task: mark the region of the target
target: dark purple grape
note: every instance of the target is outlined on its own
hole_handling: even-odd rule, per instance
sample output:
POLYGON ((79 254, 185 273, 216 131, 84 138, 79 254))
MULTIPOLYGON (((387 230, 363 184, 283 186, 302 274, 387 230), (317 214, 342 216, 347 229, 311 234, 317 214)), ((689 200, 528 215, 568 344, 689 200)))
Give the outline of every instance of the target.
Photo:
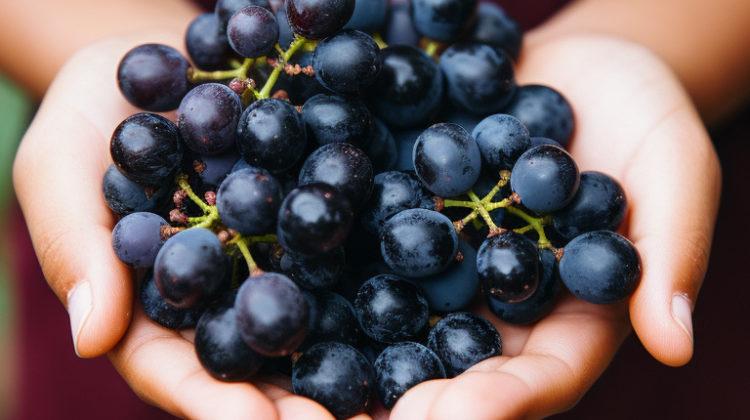
POLYGON ((237 146, 245 161, 251 165, 264 168, 273 173, 283 172, 294 166, 304 153, 306 141, 305 128, 299 114, 295 108, 287 102, 277 99, 266 99, 255 102, 244 111, 240 119, 237 129, 237 146))
POLYGON ((448 315, 437 323, 430 332, 428 338, 428 347, 436 353, 443 363, 448 379, 457 376, 474 365, 488 358, 501 355, 502 351, 501 337, 493 325, 485 319, 475 314, 466 312, 457 312, 448 315))
POLYGON ((393 169, 396 163, 398 153, 396 147, 395 140, 392 134, 388 128, 382 121, 377 118, 373 117, 371 122, 373 122, 370 133, 370 139, 365 149, 366 154, 370 159, 373 165, 374 173, 379 173, 393 169))
POLYGON ((472 135, 476 140, 485 162, 495 170, 506 169, 511 169, 517 160, 531 145, 530 137, 527 129, 520 121, 511 115, 503 114, 495 114, 484 119, 474 128, 472 135))
POLYGON ((220 27, 220 22, 214 13, 201 14, 193 20, 188 28, 185 38, 186 48, 191 59, 198 68, 206 70, 218 70, 224 68, 229 60, 233 55, 233 51, 229 45, 226 35, 226 31, 222 31, 220 27))
POLYGON ((287 17, 291 27, 295 33, 309 39, 318 40, 326 38, 334 34, 342 28, 349 21, 353 14, 355 6, 355 0, 287 0, 285 4, 287 17))
POLYGON ((479 249, 476 259, 476 267, 485 294, 499 300, 507 302, 520 302, 530 297, 536 290, 539 282, 541 261, 536 245, 531 239, 511 231, 510 231, 487 238, 479 249))
POLYGON ((225 307, 221 306, 209 309, 202 315, 195 331, 195 343, 196 353, 201 364, 213 377, 225 382, 239 382, 248 381, 260 368, 264 361, 264 357, 250 349, 240 336, 235 309, 231 306, 225 307))
POLYGON ((292 353, 303 341, 308 331, 309 315, 309 309, 304 297, 296 284, 284 275, 276 273, 265 273, 259 276, 248 278, 239 289, 235 303, 236 314, 240 334, 245 343, 255 351, 264 355, 274 357, 284 356, 292 353))
POLYGON ((149 319, 166 328, 176 330, 195 328, 198 323, 201 316, 205 310, 205 306, 200 305, 192 308, 179 308, 174 306, 167 302, 161 294, 157 286, 153 276, 153 272, 149 271, 144 278, 142 282, 139 297, 142 308, 149 319))
POLYGON ((486 44, 470 43, 460 43, 450 47, 440 56, 439 65, 446 80, 447 97, 455 104, 473 113, 485 115, 500 112, 513 98, 516 88, 514 72, 511 60, 502 49, 496 48, 486 44))
POLYGON ((452 222, 445 216, 438 212, 424 209, 409 209, 401 212, 393 216, 386 222, 381 231, 381 253, 386 263, 398 274, 408 277, 424 277, 436 274, 446 269, 455 258, 458 248, 458 238, 452 222))
POLYGON ((227 25, 227 38, 232 49, 240 55, 247 58, 256 58, 268 55, 273 49, 279 38, 279 26, 273 13, 269 10, 265 8, 257 6, 249 6, 240 10, 232 16, 227 25))
POLYGON ((350 204, 356 209, 362 207, 370 196, 373 186, 373 170, 371 162, 362 150, 348 143, 329 143, 317 149, 307 158, 300 171, 298 185, 304 185, 321 182, 333 186, 346 196, 350 204))
POLYGON ((165 187, 156 189, 151 187, 144 187, 130 180, 121 173, 113 163, 107 170, 103 178, 102 184, 102 188, 106 204, 114 213, 120 216, 124 216, 136 212, 152 212, 158 210, 168 197, 169 188, 165 187))
POLYGON ((204 303, 216 296, 225 284, 224 277, 226 270, 226 261, 222 252, 222 245, 217 236, 208 229, 200 228, 192 228, 176 234, 166 241, 157 255, 154 266, 155 278, 157 286, 167 302, 177 307, 188 308, 204 303))
POLYGON ((386 44, 391 46, 400 45, 419 47, 419 41, 420 37, 415 28, 410 13, 410 7, 408 3, 390 3, 388 8, 385 26, 383 33, 384 40, 386 44))
POLYGON ((229 175, 221 185, 217 193, 216 204, 222 222, 228 227, 244 235, 261 235, 273 230, 280 205, 283 199, 281 187, 278 181, 266 171, 262 169, 243 169, 229 175))
POLYGON ((220 24, 220 28, 225 35, 226 33, 229 20, 239 11, 249 6, 259 6, 271 10, 271 8, 268 0, 217 0, 214 12, 218 19, 220 24))
POLYGON ((457 311, 469 305, 475 296, 479 285, 476 263, 476 250, 464 240, 459 240, 458 250, 464 257, 459 261, 453 262, 445 271, 428 277, 422 278, 417 281, 422 288, 432 311, 444 313, 457 311))
POLYGON ((285 9, 281 7, 275 14, 276 19, 279 27, 279 39, 278 43, 280 47, 284 50, 288 50, 291 44, 295 40, 295 35, 290 26, 287 18, 285 9))
POLYGON ((580 178, 580 182, 578 190, 571 203, 561 210, 552 215, 555 230, 567 239, 572 239, 583 233, 598 230, 617 230, 624 219, 627 208, 627 201, 623 189, 616 180, 605 174, 597 172, 582 172, 580 178))
POLYGON ((572 109, 567 100, 557 91, 547 86, 534 85, 520 86, 515 96, 503 111, 506 113, 515 116, 527 127, 532 137, 545 137, 554 140, 567 147, 572 137, 575 125, 575 121, 572 109))
POLYGON ((359 336, 359 324, 352 306, 344 297, 330 291, 321 290, 303 292, 310 309, 310 325, 309 332, 301 348, 308 348, 317 343, 332 341, 352 345, 357 344, 359 336))
POLYGON ((557 260, 554 252, 549 249, 540 249, 539 252, 541 259, 541 267, 539 284, 536 291, 530 297, 523 301, 514 303, 506 302, 496 299, 488 295, 485 296, 489 308, 497 317, 506 322, 514 324, 526 324, 535 321, 545 314, 554 302, 554 300, 560 285, 559 277, 557 271, 557 260))
POLYGON ((406 128, 422 125, 437 113, 443 94, 443 75, 433 59, 416 47, 396 45, 381 50, 382 63, 382 69, 376 81, 367 91, 367 98, 368 104, 375 114, 391 127, 406 128))
POLYGON ((404 342, 389 346, 381 352, 375 361, 373 366, 375 370, 379 396, 382 403, 387 409, 392 409, 399 398, 411 388, 423 382, 434 379, 441 379, 446 377, 446 373, 441 361, 433 351, 423 345, 412 342, 404 342))
POLYGON ((323 86, 339 94, 355 95, 362 89, 372 84, 377 77, 381 69, 380 50, 377 44, 372 37, 365 33, 357 30, 349 29, 340 32, 320 42, 316 47, 313 54, 313 66, 316 77, 323 86))
POLYGON ((554 140, 548 138, 542 137, 531 137, 531 147, 534 147, 542 145, 551 145, 559 147, 564 149, 564 147, 558 142, 554 140))
POLYGON ((601 230, 582 234, 575 238, 565 246, 563 256, 559 263, 559 272, 561 280, 572 293, 578 297, 589 302, 599 304, 610 304, 621 300, 631 295, 639 284, 641 273, 641 262, 638 252, 632 243, 622 236, 611 231, 601 230))
POLYGON ((433 197, 431 193, 425 189, 414 173, 395 171, 381 173, 375 176, 372 196, 363 210, 361 218, 363 227, 371 234, 379 235, 381 229, 390 217, 404 210, 422 207, 432 201, 433 197))
POLYGON ((200 179, 204 186, 211 188, 217 188, 233 168, 241 159, 240 155, 232 149, 229 153, 212 156, 199 156, 194 161, 194 168, 198 167, 197 171, 200 179))
POLYGON ((461 127, 455 124, 440 123, 430 127, 421 134, 415 144, 413 154, 413 161, 416 174, 428 189, 437 195, 447 197, 457 196, 472 188, 480 176, 481 170, 481 155, 477 143, 472 136, 461 127))
POLYGON ((227 86, 217 83, 208 83, 197 86, 184 97, 178 109, 178 117, 177 124, 184 143, 191 151, 204 155, 216 155, 228 152, 234 147, 238 122, 242 113, 242 103, 239 96, 227 86))
POLYGON ((358 98, 337 96, 324 94, 319 94, 309 99, 302 108, 302 118, 306 126, 309 139, 320 145, 331 143, 350 143, 359 147, 366 147, 366 143, 369 139, 372 122, 370 113, 365 105, 358 98))
POLYGON ((354 304, 355 309, 361 328, 371 339, 385 343, 395 343, 403 341, 420 341, 428 329, 429 313, 428 303, 423 291, 413 283, 395 276, 386 274, 374 277, 365 282, 358 290, 354 304))
POLYGON ((549 145, 544 145, 530 148, 520 156, 512 170, 510 183, 513 191, 517 193, 523 205, 533 211, 543 213, 553 212, 562 209, 572 201, 579 186, 580 176, 578 168, 572 157, 563 149, 549 145))
POLYGON ((110 150, 113 161, 119 170, 129 179, 139 184, 146 185, 160 185, 175 175, 183 156, 182 148, 178 129, 171 121, 159 115, 148 113, 140 113, 129 117, 119 124, 112 136, 110 144, 110 150))
POLYGON ((292 378, 292 387, 295 394, 307 397, 321 404, 337 418, 348 418, 364 411, 368 405, 374 388, 374 373, 368 359, 352 346, 345 344, 333 342, 318 343, 306 351, 294 364, 292 378))
POLYGON ((112 242, 115 253, 121 261, 134 268, 147 268, 153 266, 156 256, 164 241, 161 231, 162 227, 168 226, 167 222, 161 217, 153 213, 137 212, 128 215, 119 221, 115 226, 112 233, 112 242))
POLYGON ((413 154, 414 145, 417 139, 425 129, 418 129, 414 130, 410 130, 394 131, 394 139, 396 143, 397 153, 397 160, 394 170, 405 171, 414 171, 413 154))
POLYGON ((378 32, 384 26, 386 19, 386 15, 388 4, 388 0, 356 0, 352 17, 344 27, 346 29, 355 29, 370 33, 378 32))
POLYGON ((130 50, 123 58, 119 64, 117 77, 120 90, 128 101, 135 106, 148 111, 159 112, 175 110, 184 96, 190 88, 187 78, 188 69, 190 65, 187 59, 175 49, 161 44, 145 44, 130 50))
POLYGON ((284 249, 299 253, 310 255, 322 254, 328 252, 341 245, 347 237, 351 226, 353 215, 350 204, 344 195, 335 188, 326 184, 316 183, 301 186, 291 191, 284 200, 279 211, 277 231, 278 240, 284 249))
POLYGON ((471 41, 488 44, 502 49, 515 60, 517 60, 520 52, 523 37, 523 33, 519 23, 510 16, 498 5, 488 1, 481 1, 478 6, 477 17, 468 34, 468 39, 471 41))
POLYGON ((343 247, 338 247, 324 254, 310 256, 303 254, 299 254, 289 251, 284 252, 279 261, 279 269, 297 284, 306 289, 312 290, 329 289, 336 285, 342 275, 345 262, 345 253, 343 247))
POLYGON ((471 24, 475 16, 478 0, 411 0, 411 15, 417 32, 426 37, 435 40, 447 42, 456 41, 471 24))

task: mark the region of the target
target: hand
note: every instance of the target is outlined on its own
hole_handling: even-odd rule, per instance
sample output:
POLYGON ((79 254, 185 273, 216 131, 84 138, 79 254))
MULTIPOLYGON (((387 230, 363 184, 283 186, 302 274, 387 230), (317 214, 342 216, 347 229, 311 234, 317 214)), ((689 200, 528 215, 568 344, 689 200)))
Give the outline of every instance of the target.
POLYGON ((691 312, 706 270, 720 191, 719 163, 703 123, 679 82, 661 60, 642 47, 616 39, 594 36, 571 36, 542 42, 533 32, 528 36, 517 74, 518 84, 547 84, 561 91, 573 105, 577 126, 571 150, 581 170, 597 170, 614 176, 624 187, 629 203, 629 214, 621 231, 634 242, 642 257, 643 275, 640 285, 628 302, 602 306, 586 303, 567 293, 548 316, 532 326, 517 327, 500 322, 484 308, 480 313, 494 322, 503 337, 504 356, 486 360, 455 379, 425 382, 406 393, 393 409, 392 420, 491 419, 541 418, 571 408, 602 373, 629 332, 628 311, 633 328, 647 350, 662 363, 673 366, 685 365, 692 356, 693 346, 691 312))
POLYGON ((157 40, 175 46, 182 45, 181 39, 165 33, 144 37, 112 40, 96 44, 78 53, 64 67, 49 90, 36 117, 20 145, 14 168, 14 182, 18 198, 24 212, 36 252, 49 285, 69 311, 76 353, 82 357, 94 357, 107 353, 114 366, 142 399, 180 417, 203 419, 333 419, 326 409, 311 400, 293 395, 281 387, 260 381, 254 384, 226 384, 213 379, 200 365, 191 342, 177 332, 162 328, 148 319, 138 305, 133 304, 133 277, 131 272, 113 253, 110 234, 116 220, 104 202, 101 186, 102 178, 111 161, 108 148, 110 136, 119 122, 138 111, 124 100, 116 84, 116 64, 129 49, 141 43, 157 40))

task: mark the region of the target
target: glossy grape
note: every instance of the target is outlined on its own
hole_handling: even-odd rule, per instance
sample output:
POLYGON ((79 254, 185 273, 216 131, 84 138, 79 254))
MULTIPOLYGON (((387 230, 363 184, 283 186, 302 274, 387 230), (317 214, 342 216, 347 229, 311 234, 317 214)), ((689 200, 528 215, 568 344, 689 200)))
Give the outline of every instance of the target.
POLYGON ((388 0, 356 0, 352 17, 344 27, 346 29, 355 29, 371 33, 379 31, 384 25, 386 20, 386 15, 388 7, 388 0))
POLYGON ((351 345, 357 344, 359 336, 359 324, 352 305, 343 297, 330 291, 321 290, 303 292, 310 309, 310 325, 309 332, 301 348, 308 348, 317 343, 333 341, 351 345))
POLYGON ((179 308, 174 306, 167 302, 161 294, 157 286, 153 276, 153 272, 149 271, 143 279, 139 295, 141 306, 149 319, 166 328, 177 330, 195 328, 198 323, 201 316, 205 310, 205 306, 200 305, 190 308, 179 308))
POLYGON ((471 24, 475 14, 478 0, 411 0, 411 14, 415 27, 419 33, 428 38, 440 41, 449 42, 457 40, 466 28, 471 24))
POLYGON ((413 161, 416 174, 428 189, 437 195, 447 197, 458 196, 471 188, 480 176, 482 162, 479 148, 473 137, 457 124, 441 123, 432 126, 423 132, 416 141, 413 153, 413 161))
POLYGON ((520 302, 530 297, 536 290, 539 282, 541 261, 537 248, 532 240, 522 235, 511 231, 487 238, 479 249, 476 261, 477 271, 483 287, 485 294, 502 301, 509 302, 520 302))
POLYGON ((627 202, 624 191, 618 182, 608 175, 597 172, 581 172, 579 189, 570 204, 553 215, 553 221, 555 230, 567 239, 572 239, 583 233, 596 230, 617 230, 624 219, 627 208, 627 202))
POLYGON ((372 37, 361 31, 351 29, 340 32, 322 41, 317 45, 313 54, 313 66, 317 80, 325 87, 337 93, 353 95, 374 82, 381 70, 380 49, 372 37))
POLYGON ((403 45, 419 47, 419 41, 420 37, 415 28, 410 13, 410 7, 408 3, 391 3, 388 7, 385 26, 383 33, 383 38, 388 46, 403 45))
POLYGON ((457 376, 472 366, 488 358, 501 355, 502 351, 501 337, 493 325, 485 319, 475 314, 466 312, 455 312, 441 319, 431 330, 428 337, 428 347, 436 353, 443 363, 448 379, 457 376))
POLYGON ((557 91, 547 86, 535 85, 520 86, 516 95, 504 110, 505 113, 515 116, 527 127, 532 137, 546 137, 556 141, 567 147, 571 139, 575 125, 574 115, 571 107, 567 100, 557 91))
POLYGON ((228 227, 244 235, 261 235, 273 230, 280 205, 283 199, 281 186, 277 180, 266 171, 262 169, 243 169, 229 175, 221 185, 217 193, 216 205, 223 223, 228 227))
POLYGON ((307 101, 303 107, 301 115, 306 127, 309 139, 320 145, 345 142, 360 147, 365 147, 369 137, 372 122, 370 113, 365 105, 359 99, 351 97, 345 97, 323 94, 318 94, 307 101))
POLYGON ((279 38, 279 26, 273 13, 269 10, 265 8, 257 6, 248 6, 235 13, 228 22, 227 27, 227 38, 232 49, 240 55, 247 58, 256 58, 268 55, 273 49, 279 38))
POLYGON ((445 271, 425 278, 421 278, 417 281, 424 291, 432 311, 443 313, 457 311, 469 305, 476 294, 480 282, 477 272, 477 252, 469 243, 463 240, 459 240, 458 250, 464 257, 459 261, 454 261, 445 271))
POLYGON ((232 50, 226 38, 226 32, 221 30, 219 21, 214 13, 207 13, 198 16, 191 23, 187 30, 185 38, 185 45, 191 60, 198 68, 206 70, 217 70, 222 69, 233 55, 232 50))
POLYGON ((517 160, 531 145, 529 132, 523 124, 515 117, 505 114, 495 114, 484 119, 474 128, 472 135, 476 140, 485 162, 494 169, 511 169, 517 160))
POLYGON ((326 253, 318 255, 311 255, 300 254, 289 251, 285 251, 281 257, 279 263, 279 269, 301 287, 309 290, 326 289, 330 289, 336 285, 342 275, 345 262, 345 252, 342 247, 338 247, 326 253))
POLYGON ((348 143, 331 143, 320 147, 309 156, 301 168, 299 176, 299 185, 305 185, 320 182, 333 186, 345 195, 351 205, 356 209, 362 207, 369 197, 373 187, 373 170, 371 162, 362 150, 348 143))
POLYGON ((160 188, 144 187, 130 180, 121 173, 114 164, 111 164, 105 173, 102 183, 102 189, 106 204, 114 213, 120 216, 125 216, 134 212, 150 212, 158 210, 161 205, 166 201, 169 189, 165 187, 160 188))
POLYGON ((217 0, 214 12, 218 19, 220 24, 220 28, 225 35, 226 33, 229 20, 239 11, 249 6, 259 6, 271 10, 271 8, 268 0, 217 0))
POLYGON ((531 210, 537 212, 552 212, 562 209, 572 200, 579 186, 580 176, 577 165, 571 156, 561 148, 549 145, 542 145, 530 149, 523 153, 517 161, 512 170, 510 183, 514 192, 518 193, 522 204, 531 210))
POLYGON ((373 117, 369 140, 365 149, 366 154, 370 159, 373 166, 374 173, 379 173, 393 169, 396 163, 398 156, 394 136, 388 128, 380 119, 373 117))
POLYGON ((161 228, 169 225, 163 218, 155 214, 145 212, 131 213, 119 221, 115 226, 112 233, 112 242, 115 253, 121 261, 135 268, 147 268, 153 266, 157 254, 165 240, 162 236, 161 228))
POLYGON ((125 55, 119 64, 117 75, 120 90, 128 101, 135 106, 148 111, 159 112, 174 110, 190 88, 187 78, 187 73, 190 66, 188 60, 173 48, 159 44, 146 44, 134 48, 125 55))
POLYGON ((242 105, 239 95, 226 86, 218 83, 207 83, 198 86, 190 91, 183 99, 178 109, 178 117, 177 124, 184 143, 191 151, 204 155, 216 155, 228 152, 234 147, 238 122, 242 113, 242 105))
POLYGON ((404 342, 389 346, 378 356, 373 365, 375 370, 379 396, 382 403, 387 409, 391 409, 402 395, 411 388, 423 382, 434 379, 441 379, 446 377, 445 369, 437 355, 430 349, 420 344, 412 342, 404 342))
POLYGON ((378 234, 383 226, 390 217, 402 211, 420 207, 424 208, 432 202, 433 197, 431 193, 425 190, 421 183, 414 173, 395 171, 381 173, 375 176, 372 196, 362 212, 361 220, 364 228, 372 234, 378 234))
POLYGON ((198 167, 197 171, 200 179, 204 186, 211 188, 217 188, 221 183, 232 170, 232 169, 241 159, 240 155, 233 149, 225 154, 210 156, 200 156, 194 160, 194 168, 198 167))
POLYGON ((287 0, 285 4, 288 21, 294 32, 306 38, 317 40, 326 38, 334 34, 342 28, 349 21, 353 14, 355 6, 355 0, 287 0))
POLYGON ((523 33, 519 23, 506 13, 499 5, 486 1, 479 2, 477 13, 477 17, 468 34, 468 39, 475 42, 483 43, 502 48, 511 57, 517 61, 520 52, 522 41, 523 33))

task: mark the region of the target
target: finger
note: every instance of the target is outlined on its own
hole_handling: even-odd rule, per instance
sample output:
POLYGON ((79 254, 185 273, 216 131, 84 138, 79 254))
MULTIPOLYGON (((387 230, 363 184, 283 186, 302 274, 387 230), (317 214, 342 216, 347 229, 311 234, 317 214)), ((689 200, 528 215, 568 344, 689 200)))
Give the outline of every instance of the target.
POLYGON ((291 392, 279 386, 267 383, 258 383, 258 388, 273 401, 278 411, 280 420, 293 420, 303 418, 313 420, 333 420, 334 418, 322 405, 310 399, 292 394, 291 392))
POLYGON ((433 420, 452 419, 499 419, 540 418, 569 409, 581 398, 607 366, 629 331, 624 304, 601 306, 585 303, 568 296, 557 309, 535 327, 520 355, 513 357, 495 357, 482 362, 456 378, 440 391, 428 410, 428 418, 433 420))
POLYGON ((216 380, 207 373, 198 360, 193 345, 173 331, 163 328, 148 320, 142 309, 138 308, 129 331, 120 343, 109 354, 111 362, 134 391, 142 399, 182 418, 199 419, 278 419, 278 413, 272 402, 257 388, 247 383, 226 383, 216 380))
POLYGON ((426 420, 428 413, 427 408, 431 406, 441 391, 447 387, 450 381, 446 379, 435 380, 424 382, 409 390, 401 397, 391 411, 391 420, 426 420))
POLYGON ((653 130, 634 159, 633 164, 624 181, 626 185, 642 185, 639 189, 631 188, 629 200, 633 203, 630 221, 630 235, 641 255, 643 267, 643 278, 630 303, 631 320, 638 337, 649 352, 664 364, 675 366, 683 365, 691 359, 693 352, 692 310, 704 278, 707 267, 720 193, 720 171, 717 157, 706 132, 692 109, 685 109, 672 114, 653 130), (688 148, 693 153, 673 153, 682 148, 688 148))

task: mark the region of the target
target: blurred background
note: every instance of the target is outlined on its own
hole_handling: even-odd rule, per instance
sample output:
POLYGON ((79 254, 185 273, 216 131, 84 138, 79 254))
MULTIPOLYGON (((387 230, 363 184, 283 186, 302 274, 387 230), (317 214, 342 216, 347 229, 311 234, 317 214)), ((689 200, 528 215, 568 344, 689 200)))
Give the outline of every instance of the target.
MULTIPOLYGON (((668 369, 652 359, 633 336, 628 339, 610 367, 576 408, 556 419, 742 418, 748 411, 745 403, 750 375, 750 360, 747 356, 750 340, 746 300, 750 293, 750 274, 746 265, 747 239, 750 235, 747 212, 750 207, 750 190, 747 185, 750 156, 750 108, 746 108, 731 120, 713 129, 711 133, 723 166, 724 188, 709 270, 695 312, 694 327, 696 339, 695 357, 686 367, 668 369)), ((0 419, 95 419, 169 418, 139 401, 119 378, 106 359, 80 360, 74 356, 66 312, 44 282, 30 244, 22 218, 13 197, 10 174, 15 150, 33 114, 37 101, 5 75, 0 67, 0 229, 3 233, 0 242, 0 419)), ((564 0, 538 0, 530 11, 529 2, 509 0, 498 2, 526 28, 533 27, 562 6, 564 0)))

